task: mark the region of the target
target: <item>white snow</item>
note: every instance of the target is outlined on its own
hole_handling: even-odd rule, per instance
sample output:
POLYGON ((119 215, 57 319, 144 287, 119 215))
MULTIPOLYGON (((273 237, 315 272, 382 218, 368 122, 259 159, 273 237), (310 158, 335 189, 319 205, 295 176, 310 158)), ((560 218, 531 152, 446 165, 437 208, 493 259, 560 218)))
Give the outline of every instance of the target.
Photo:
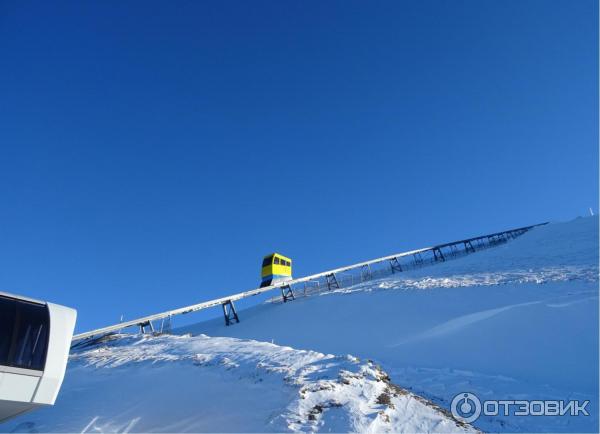
POLYGON ((191 332, 274 341, 278 344, 339 354, 350 354, 375 360, 390 375, 393 382, 411 390, 449 409, 452 398, 460 392, 474 392, 482 399, 590 399, 590 417, 545 417, 501 416, 475 421, 474 426, 487 431, 598 431, 598 216, 540 227, 507 244, 448 262, 414 271, 396 274, 389 278, 281 304, 259 306, 240 313, 241 324, 225 328, 221 320, 208 321, 183 329, 191 332))
POLYGON ((1 428, 20 431, 136 432, 141 431, 377 431, 431 432, 467 430, 429 402, 449 411, 451 399, 460 392, 473 392, 481 399, 590 399, 589 416, 506 416, 482 417, 472 424, 480 430, 505 432, 598 431, 598 216, 540 227, 507 244, 441 264, 342 289, 284 303, 264 304, 239 312, 241 322, 226 328, 220 318, 180 329, 182 336, 126 337, 73 352, 64 385, 56 407, 22 416, 1 428))
POLYGON ((422 432, 466 432, 474 429, 455 422, 432 404, 389 383, 387 375, 372 362, 280 346, 264 342, 204 336, 139 336, 126 336, 73 352, 66 382, 57 406, 24 416, 8 424, 8 431, 125 432, 230 432, 299 431, 422 432))

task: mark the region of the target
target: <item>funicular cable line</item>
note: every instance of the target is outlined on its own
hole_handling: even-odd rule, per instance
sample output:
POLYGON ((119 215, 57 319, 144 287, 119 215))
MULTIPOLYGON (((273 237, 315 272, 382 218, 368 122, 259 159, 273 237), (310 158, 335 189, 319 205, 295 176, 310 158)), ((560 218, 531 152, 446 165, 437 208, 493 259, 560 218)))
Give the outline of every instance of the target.
MULTIPOLYGON (((399 253, 378 258, 298 278, 279 281, 270 285, 252 289, 207 301, 139 318, 78 334, 73 337, 73 343, 89 338, 96 338, 108 334, 115 333, 130 327, 138 327, 142 333, 147 331, 156 332, 152 322, 158 321, 167 322, 170 330, 171 321, 174 316, 185 314, 218 306, 222 308, 226 325, 239 323, 240 319, 233 302, 277 290, 281 291, 281 301, 287 302, 295 299, 294 287, 304 284, 304 294, 307 295, 307 285, 316 284, 317 291, 338 289, 343 286, 343 273, 352 271, 359 272, 359 282, 381 277, 384 273, 392 274, 439 262, 444 262, 450 259, 502 244, 523 234, 534 228, 549 223, 545 222, 538 224, 451 242, 399 253), (374 271, 374 266, 385 265, 384 269, 374 271)), ((274 254, 264 258, 272 257, 283 256, 274 254)), ((160 332, 164 331, 161 324, 160 332)), ((263 286, 265 281, 263 275, 263 286)))

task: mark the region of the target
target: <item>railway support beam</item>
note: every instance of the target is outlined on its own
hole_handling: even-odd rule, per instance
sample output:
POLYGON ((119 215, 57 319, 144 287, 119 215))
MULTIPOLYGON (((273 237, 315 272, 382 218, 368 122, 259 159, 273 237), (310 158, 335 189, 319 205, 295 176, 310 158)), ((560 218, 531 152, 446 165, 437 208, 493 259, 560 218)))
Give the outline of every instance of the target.
POLYGON ((392 273, 399 272, 403 272, 402 267, 397 258, 393 258, 389 261, 390 263, 391 271, 392 273))
POLYGON ((361 281, 365 282, 363 281, 371 280, 372 276, 370 265, 367 264, 367 265, 362 266, 361 271, 361 281))
POLYGON ((224 302, 223 301, 222 305, 225 321, 225 325, 227 326, 231 325, 234 320, 236 323, 240 323, 239 318, 232 300, 228 300, 224 302))
POLYGON ((338 288, 339 290, 340 286, 339 283, 334 273, 333 273, 325 275, 328 289, 329 290, 338 288))
POLYGON ((160 333, 170 334, 172 329, 171 315, 170 315, 165 318, 163 318, 161 322, 160 333))
POLYGON ((436 248, 433 249, 434 258, 436 262, 439 261, 445 261, 445 258, 441 250, 441 249, 436 247, 436 248))
POLYGON ((148 327, 150 332, 153 333, 155 332, 153 325, 151 321, 145 321, 145 322, 138 324, 140 328, 140 332, 141 334, 145 334, 146 332, 146 327, 148 327))
POLYGON ((464 242, 464 246, 465 250, 467 253, 472 252, 470 253, 475 253, 475 249, 470 240, 464 242))
POLYGON ((285 285, 281 287, 281 292, 283 300, 284 303, 288 301, 289 300, 294 300, 295 298, 294 294, 290 285, 285 285))

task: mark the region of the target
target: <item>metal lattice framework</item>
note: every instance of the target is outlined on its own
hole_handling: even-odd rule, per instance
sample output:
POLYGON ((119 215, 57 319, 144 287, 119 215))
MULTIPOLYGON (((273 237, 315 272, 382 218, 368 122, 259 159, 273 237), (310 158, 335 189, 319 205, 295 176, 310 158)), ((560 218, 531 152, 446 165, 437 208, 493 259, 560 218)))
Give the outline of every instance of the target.
POLYGON ((222 306, 226 326, 240 322, 239 316, 234 306, 235 301, 277 290, 281 290, 281 296, 271 300, 286 302, 294 300, 298 294, 308 295, 327 290, 332 290, 387 276, 391 274, 431 265, 473 253, 502 244, 521 235, 538 226, 547 224, 548 222, 471 238, 391 255, 323 272, 265 287, 250 290, 172 310, 124 322, 83 333, 74 336, 73 341, 102 336, 108 334, 118 332, 125 328, 138 326, 142 333, 147 331, 156 332, 152 323, 157 320, 169 325, 159 330, 166 332, 171 328, 171 317, 218 306, 222 306))

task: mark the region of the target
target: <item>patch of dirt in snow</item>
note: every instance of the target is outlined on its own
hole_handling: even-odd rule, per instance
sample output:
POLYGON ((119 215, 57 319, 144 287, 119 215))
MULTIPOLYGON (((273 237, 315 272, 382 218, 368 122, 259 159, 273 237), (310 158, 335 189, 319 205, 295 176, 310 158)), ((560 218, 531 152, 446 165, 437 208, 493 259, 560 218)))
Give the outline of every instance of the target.
POLYGON ((71 356, 71 364, 82 367, 104 369, 130 367, 142 363, 169 365, 184 362, 203 368, 218 369, 230 375, 262 381, 267 376, 281 377, 281 386, 296 389, 290 402, 282 403, 280 414, 272 414, 263 430, 276 431, 288 430, 292 431, 413 432, 471 432, 476 430, 472 427, 456 420, 444 410, 429 401, 391 383, 389 376, 370 360, 362 361, 352 356, 337 356, 279 346, 270 343, 239 339, 198 336, 136 336, 124 335, 102 343, 76 349, 71 356))

